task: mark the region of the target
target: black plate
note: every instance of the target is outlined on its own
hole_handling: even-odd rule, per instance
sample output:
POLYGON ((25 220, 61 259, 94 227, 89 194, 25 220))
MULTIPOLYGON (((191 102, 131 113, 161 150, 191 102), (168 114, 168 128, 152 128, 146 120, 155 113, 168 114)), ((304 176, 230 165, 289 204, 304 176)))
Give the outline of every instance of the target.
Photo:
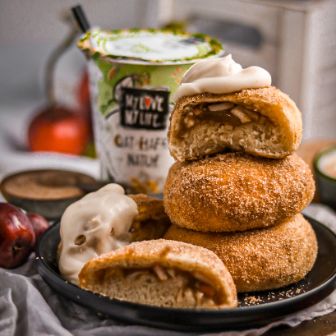
POLYGON ((59 273, 56 260, 56 250, 60 239, 59 234, 59 224, 56 224, 45 233, 38 245, 38 272, 51 287, 60 294, 82 305, 113 318, 131 323, 135 323, 176 330, 201 331, 206 331, 224 329, 242 329, 260 326, 282 318, 286 315, 313 305, 329 295, 336 287, 336 237, 333 232, 323 225, 312 219, 307 218, 312 225, 318 238, 319 248, 317 259, 312 271, 300 282, 282 289, 256 293, 243 294, 239 296, 239 307, 234 309, 220 310, 199 310, 162 308, 109 299, 84 290, 63 280, 59 273))

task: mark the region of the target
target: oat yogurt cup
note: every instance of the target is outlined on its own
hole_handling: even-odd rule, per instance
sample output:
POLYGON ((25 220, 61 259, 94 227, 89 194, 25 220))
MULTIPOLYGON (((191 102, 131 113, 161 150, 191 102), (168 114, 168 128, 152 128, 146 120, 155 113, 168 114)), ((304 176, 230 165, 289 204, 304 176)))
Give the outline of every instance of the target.
POLYGON ((169 31, 149 29, 145 30, 125 30, 105 31, 98 29, 93 29, 83 35, 78 44, 79 48, 89 57, 90 88, 94 123, 95 142, 101 165, 101 174, 103 179, 116 181, 134 192, 142 192, 157 193, 161 192, 169 168, 173 162, 167 147, 167 131, 169 116, 173 106, 172 97, 185 71, 197 60, 222 55, 222 46, 218 41, 206 35, 200 34, 177 34, 169 31))

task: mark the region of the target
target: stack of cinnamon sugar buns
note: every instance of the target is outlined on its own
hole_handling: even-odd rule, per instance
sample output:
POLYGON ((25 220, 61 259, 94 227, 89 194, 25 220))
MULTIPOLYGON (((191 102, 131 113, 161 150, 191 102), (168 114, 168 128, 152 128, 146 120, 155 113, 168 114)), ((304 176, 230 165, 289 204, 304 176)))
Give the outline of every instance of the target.
POLYGON ((293 101, 285 94, 271 85, 271 77, 267 71, 259 67, 243 68, 229 57, 205 60, 196 64, 185 74, 176 94, 176 104, 171 116, 168 138, 170 151, 176 161, 169 171, 164 190, 164 208, 173 224, 167 232, 164 238, 202 246, 216 253, 231 273, 238 292, 262 291, 281 287, 300 281, 311 269, 317 256, 317 242, 313 229, 300 213, 312 200, 315 189, 311 171, 304 161, 294 153, 301 141, 302 129, 301 114, 293 101))

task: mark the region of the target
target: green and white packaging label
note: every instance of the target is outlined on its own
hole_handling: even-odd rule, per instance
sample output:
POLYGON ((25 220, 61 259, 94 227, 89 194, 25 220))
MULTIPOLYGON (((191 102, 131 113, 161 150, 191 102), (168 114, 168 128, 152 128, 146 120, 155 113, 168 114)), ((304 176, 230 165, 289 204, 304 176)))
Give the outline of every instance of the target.
POLYGON ((79 47, 91 58, 89 62, 90 84, 93 111, 95 139, 97 150, 101 163, 102 178, 113 180, 129 187, 134 192, 156 193, 161 192, 169 169, 173 162, 168 150, 167 139, 167 131, 170 113, 173 107, 172 97, 185 71, 198 59, 215 55, 222 51, 218 42, 204 35, 181 35, 159 31, 130 30, 124 31, 104 32, 99 30, 95 30, 86 34, 79 42, 79 47))

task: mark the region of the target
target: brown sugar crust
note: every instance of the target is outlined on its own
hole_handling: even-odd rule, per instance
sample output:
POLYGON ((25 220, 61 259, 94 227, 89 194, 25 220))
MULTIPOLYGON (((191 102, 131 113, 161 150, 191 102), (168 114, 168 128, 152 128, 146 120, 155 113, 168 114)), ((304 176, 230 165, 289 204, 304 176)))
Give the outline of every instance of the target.
MULTIPOLYGON (((233 307, 237 306, 237 298, 235 285, 230 274, 227 270, 222 261, 210 250, 197 246, 181 242, 159 239, 132 243, 132 244, 88 261, 84 266, 79 275, 79 282, 81 287, 87 289, 103 294, 100 289, 104 287, 104 278, 103 273, 112 269, 120 268, 125 269, 150 269, 158 265, 163 268, 172 268, 192 274, 199 274, 206 279, 217 292, 219 296, 220 307, 233 307)), ((158 297, 151 300, 157 305, 163 305, 163 301, 158 297)), ((165 286, 165 282, 158 282, 157 292, 160 293, 160 287, 165 286)), ((132 301, 139 302, 140 293, 136 293, 132 301)), ((139 291, 147 289, 139 287, 139 291)), ((111 281, 111 287, 113 284, 113 277, 111 281)), ((153 292, 151 296, 156 295, 153 292)))
POLYGON ((182 227, 199 231, 225 232, 230 231, 241 231, 275 225, 296 214, 309 204, 314 194, 315 186, 311 172, 307 164, 295 154, 279 160, 253 157, 242 153, 227 153, 218 155, 201 160, 188 163, 175 163, 170 169, 164 189, 164 207, 172 223, 182 227))
POLYGON ((237 233, 228 233, 224 234, 212 233, 203 233, 180 228, 174 225, 167 232, 165 238, 189 243, 208 248, 217 254, 222 260, 230 272, 236 285, 238 292, 262 291, 282 287, 296 282, 302 279, 311 269, 315 261, 317 253, 317 242, 315 234, 310 224, 305 220, 301 214, 299 214, 279 225, 270 228, 237 233))
MULTIPOLYGON (((301 113, 292 99, 275 87, 265 87, 256 89, 245 89, 237 92, 226 94, 218 94, 204 93, 183 97, 178 100, 171 115, 168 136, 169 149, 173 157, 179 161, 196 160, 210 154, 222 152, 228 148, 237 151, 242 151, 257 156, 272 158, 282 158, 294 152, 300 144, 302 136, 302 122, 301 113), (215 103, 230 103, 247 109, 257 117, 254 121, 226 130, 222 123, 204 120, 199 124, 193 113, 201 104, 205 105, 215 103), (184 127, 190 113, 193 127, 189 128, 184 127), (262 116, 261 120, 258 116, 262 116)), ((211 115, 208 110, 203 116, 211 115)))

